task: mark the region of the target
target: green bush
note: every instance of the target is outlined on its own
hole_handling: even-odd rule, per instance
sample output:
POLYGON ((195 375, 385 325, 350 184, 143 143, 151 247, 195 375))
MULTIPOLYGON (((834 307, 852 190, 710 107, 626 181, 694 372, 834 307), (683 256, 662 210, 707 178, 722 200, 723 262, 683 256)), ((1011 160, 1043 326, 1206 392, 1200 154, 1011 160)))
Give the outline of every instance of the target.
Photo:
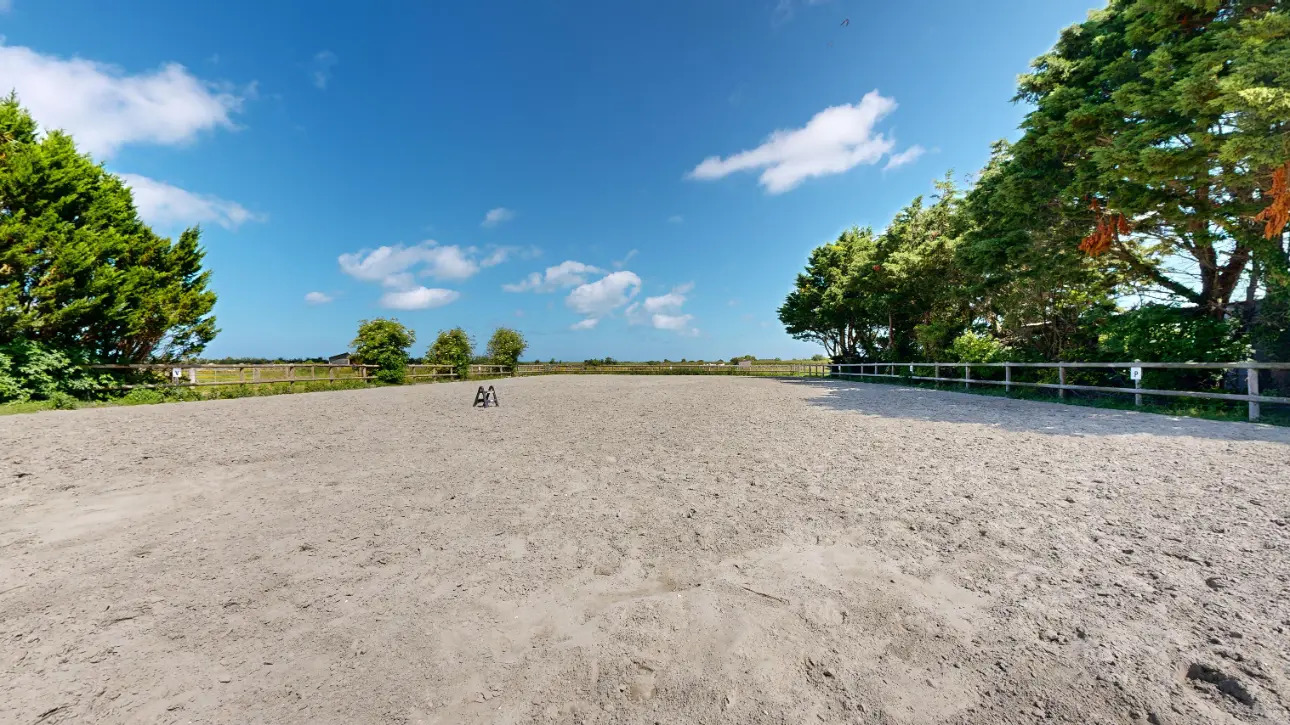
POLYGON ((84 369, 74 355, 26 339, 17 339, 0 346, 0 401, 51 400, 56 393, 64 393, 76 398, 88 399, 97 395, 101 386, 107 383, 107 376, 91 374, 84 369))
POLYGON ((125 395, 117 399, 117 402, 123 405, 133 405, 158 404, 166 401, 166 397, 163 392, 155 389, 141 388, 136 388, 131 390, 125 395))
POLYGON ((521 333, 511 328, 499 327, 494 332, 487 345, 487 355, 496 364, 514 367, 527 347, 527 342, 521 333))
POLYGON ((455 369, 460 379, 466 379, 469 375, 469 368, 473 354, 473 342, 463 328, 458 327, 450 330, 444 330, 439 332, 435 341, 428 350, 426 358, 433 364, 450 365, 455 369))
POLYGON ((49 396, 49 401, 52 408, 59 410, 75 410, 78 406, 78 401, 68 393, 60 391, 56 391, 49 396))
POLYGON ((1195 308, 1180 308, 1162 305, 1146 306, 1108 318, 1099 330, 1098 355, 1102 361, 1200 362, 1226 362, 1245 360, 1249 354, 1248 342, 1235 323, 1211 318, 1195 308))
POLYGON ((991 336, 967 330, 954 339, 949 348, 948 353, 951 361, 971 363, 992 363, 1009 361, 1011 350, 999 340, 991 336))
MULTIPOLYGON (((1194 308, 1182 308, 1152 304, 1108 318, 1099 329, 1097 360, 1109 362, 1228 362, 1248 359, 1250 352, 1248 340, 1234 321, 1217 320, 1194 308)), ((1163 370, 1149 369, 1144 372, 1143 387, 1170 389, 1202 389, 1219 385, 1225 373, 1221 370, 1163 370)))
POLYGON ((355 356, 363 364, 380 366, 374 377, 381 382, 399 384, 404 382, 406 373, 407 359, 406 349, 415 342, 415 333, 394 319, 378 318, 361 321, 356 337, 351 343, 355 350, 355 356))

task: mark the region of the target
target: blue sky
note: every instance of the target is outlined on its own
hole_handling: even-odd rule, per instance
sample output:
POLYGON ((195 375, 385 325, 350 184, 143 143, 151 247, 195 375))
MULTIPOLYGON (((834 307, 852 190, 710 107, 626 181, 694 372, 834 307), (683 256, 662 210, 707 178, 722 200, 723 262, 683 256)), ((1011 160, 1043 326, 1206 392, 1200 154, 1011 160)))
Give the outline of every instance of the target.
POLYGON ((345 350, 360 319, 393 315, 416 330, 420 355, 439 329, 462 325, 482 344, 498 324, 519 328, 531 342, 527 358, 712 359, 744 354, 792 357, 821 351, 786 336, 775 314, 810 250, 852 224, 883 226, 894 212, 951 168, 962 178, 986 162, 990 140, 1014 136, 1025 107, 1010 104, 1017 74, 1098 0, 912 0, 729 0, 304 3, 224 2, 0 0, 0 86, 14 88, 44 126, 63 128, 133 186, 142 215, 163 234, 201 223, 222 332, 206 352, 211 356, 311 356, 345 350))

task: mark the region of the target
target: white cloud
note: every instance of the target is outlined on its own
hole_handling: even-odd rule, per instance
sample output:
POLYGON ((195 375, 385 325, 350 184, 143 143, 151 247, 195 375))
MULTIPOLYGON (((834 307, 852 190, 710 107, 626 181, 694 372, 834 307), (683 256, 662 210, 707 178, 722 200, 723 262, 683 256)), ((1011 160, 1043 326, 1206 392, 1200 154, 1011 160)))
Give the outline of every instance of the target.
POLYGON ((307 304, 314 305, 319 305, 328 303, 334 300, 333 298, 325 293, 318 291, 311 291, 305 295, 304 299, 307 304))
POLYGON ((692 336, 698 334, 698 330, 689 325, 694 315, 680 313, 687 299, 688 293, 693 290, 693 283, 687 283, 675 287, 666 294, 647 298, 641 303, 635 303, 626 308, 626 316, 630 324, 648 324, 657 329, 669 330, 692 336))
POLYGON ((361 281, 377 283, 388 290, 380 299, 380 304, 388 308, 409 310, 436 307, 448 304, 459 298, 459 292, 450 289, 428 288, 417 284, 415 280, 417 276, 449 280, 463 280, 479 272, 480 266, 472 257, 473 249, 463 249, 455 245, 441 245, 429 240, 413 246, 389 245, 340 255, 337 260, 343 272, 361 281))
POLYGON ((484 219, 481 223, 481 226, 488 228, 494 227, 502 223, 513 219, 515 215, 514 211, 503 207, 498 207, 487 212, 484 219))
POLYGON ((460 297, 459 292, 447 289, 429 288, 418 286, 407 290, 386 292, 380 299, 380 304, 386 308, 402 310, 414 310, 438 307, 451 303, 460 297))
POLYGON ((566 306, 587 317, 599 318, 626 304, 640 291, 641 279, 631 271, 616 271, 595 282, 583 284, 573 289, 566 299, 566 306))
POLYGON ((687 283, 676 287, 665 295, 654 297, 646 297, 643 306, 646 312, 660 312, 670 310, 679 310, 686 300, 686 296, 693 288, 693 283, 687 283))
POLYGON ((533 272, 525 279, 517 283, 503 285, 503 290, 510 292, 551 292, 564 288, 573 287, 585 283, 587 276, 605 271, 596 267, 572 260, 568 260, 558 265, 547 268, 544 273, 533 272))
POLYGON ((332 51, 324 50, 315 54, 311 60, 309 68, 311 80, 314 86, 320 90, 326 89, 331 78, 333 68, 338 62, 338 58, 332 51))
POLYGON ((471 277, 479 271, 479 264, 469 257, 466 251, 455 245, 442 246, 433 241, 426 241, 414 246, 392 245, 382 246, 372 250, 363 249, 358 252, 342 254, 338 259, 342 271, 359 280, 378 283, 391 288, 410 288, 414 274, 448 280, 459 280, 471 277))
POLYGON ((188 225, 206 223, 214 223, 231 230, 249 221, 265 221, 265 216, 253 213, 237 203, 214 196, 195 193, 138 174, 117 174, 131 190, 140 217, 149 224, 162 227, 173 225, 188 225))
POLYGON ((875 90, 866 94, 859 103, 831 107, 819 112, 803 128, 774 131, 761 146, 724 158, 714 156, 707 158, 688 174, 689 178, 701 180, 719 179, 736 172, 761 169, 760 183, 770 194, 779 194, 792 189, 808 178, 842 173, 862 164, 875 164, 894 147, 894 143, 882 134, 874 132, 875 124, 898 107, 894 99, 882 96, 875 90))
POLYGON ((231 115, 241 109, 244 99, 255 92, 252 85, 239 94, 224 84, 213 84, 196 78, 181 64, 168 63, 153 71, 132 75, 114 66, 78 58, 64 58, 38 53, 26 47, 3 45, 0 40, 0 87, 14 90, 43 129, 62 129, 73 135, 79 148, 101 159, 112 156, 122 145, 143 143, 173 145, 189 142, 202 132, 217 128, 235 128, 231 115))
POLYGON ((884 170, 893 170, 912 163, 922 156, 927 151, 922 146, 916 144, 901 152, 893 154, 888 158, 888 163, 884 166, 884 170))
POLYGON ((480 267, 478 263, 467 257, 461 248, 455 245, 431 247, 425 251, 425 261, 426 265, 420 274, 440 279, 460 280, 469 278, 478 272, 480 267))
POLYGON ((698 334, 698 330, 690 325, 693 316, 689 314, 677 315, 656 314, 651 317, 652 325, 658 329, 674 331, 687 336, 693 336, 698 334))
POLYGON ((599 320, 598 318, 586 318, 570 326, 570 329, 575 330, 585 330, 594 328, 597 324, 599 320))

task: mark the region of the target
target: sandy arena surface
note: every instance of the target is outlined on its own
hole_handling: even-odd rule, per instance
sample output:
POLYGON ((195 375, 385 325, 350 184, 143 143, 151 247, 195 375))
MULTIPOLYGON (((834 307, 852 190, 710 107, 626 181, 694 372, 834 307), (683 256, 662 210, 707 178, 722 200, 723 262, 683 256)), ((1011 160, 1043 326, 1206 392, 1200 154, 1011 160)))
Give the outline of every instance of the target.
POLYGON ((582 377, 498 380, 501 409, 471 409, 474 384, 461 383, 4 417, 0 428, 0 723, 366 723, 1287 723, 1290 711, 1290 430, 827 381, 700 377, 582 377))

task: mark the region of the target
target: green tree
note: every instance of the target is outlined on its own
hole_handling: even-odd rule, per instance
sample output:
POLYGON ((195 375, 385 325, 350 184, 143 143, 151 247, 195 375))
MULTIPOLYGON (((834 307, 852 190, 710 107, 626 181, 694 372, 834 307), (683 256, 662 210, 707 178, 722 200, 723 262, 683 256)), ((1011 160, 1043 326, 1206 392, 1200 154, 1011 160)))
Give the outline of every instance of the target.
POLYGON ((804 273, 798 275, 796 288, 781 307, 778 315, 792 337, 822 344, 831 358, 845 360, 910 360, 939 354, 970 322, 970 300, 960 293, 963 281, 954 256, 967 219, 962 212, 962 195, 948 178, 937 184, 939 195, 928 205, 920 197, 900 211, 884 231, 876 236, 871 229, 852 228, 842 233, 837 240, 813 250, 804 273))
POLYGON ((1074 360, 1085 356, 1096 347, 1096 337, 1085 323, 1092 308, 1104 315, 1115 311, 1114 298, 1128 279, 1124 266, 1108 256, 1097 260, 1077 249, 1083 230, 1078 221, 1072 223, 1052 201, 1058 194, 1054 183, 1063 173, 1058 165, 1046 163, 1044 159, 1018 158, 1012 145, 1002 141, 996 143, 990 160, 966 196, 964 211, 968 218, 963 239, 956 252, 956 264, 962 273, 963 293, 972 301, 974 319, 1020 354, 1042 360, 1074 360))
POLYGON ((470 362, 473 356, 473 342, 464 329, 459 327, 448 330, 440 331, 435 341, 429 348, 427 354, 427 360, 434 364, 451 365, 462 379, 469 377, 470 362))
POLYGON ((158 236, 139 220, 129 188, 119 179, 76 150, 71 137, 55 129, 38 139, 36 123, 12 95, 0 101, 0 344, 26 339, 89 361, 131 363, 196 355, 218 333, 211 313, 216 297, 207 287, 210 274, 202 269, 203 251, 199 245, 199 228, 186 229, 175 242, 158 236))
POLYGON ((361 321, 355 339, 350 343, 360 364, 379 366, 376 376, 379 381, 394 384, 402 383, 405 379, 407 362, 407 349, 415 343, 415 333, 393 318, 378 318, 361 321))
POLYGON ((493 333, 487 344, 487 356, 497 364, 504 365, 514 368, 520 357, 527 348, 527 342, 521 333, 513 329, 505 327, 499 327, 493 333))
POLYGON ((1254 218, 1267 205, 1273 174, 1290 156, 1290 18, 1284 4, 1262 0, 1112 0, 1106 9, 1091 13, 1087 21, 1065 30, 1053 50, 1034 60, 1032 73, 1022 76, 1017 99, 1036 105, 1023 122, 1024 134, 1017 144, 1018 157, 1055 173, 1031 176, 1043 187, 1055 187, 1047 203, 1081 228, 1084 250, 1095 255, 1105 254, 1150 285, 1219 319, 1254 259, 1261 272, 1284 281, 1288 265, 1284 232, 1267 239, 1265 226, 1254 218))

